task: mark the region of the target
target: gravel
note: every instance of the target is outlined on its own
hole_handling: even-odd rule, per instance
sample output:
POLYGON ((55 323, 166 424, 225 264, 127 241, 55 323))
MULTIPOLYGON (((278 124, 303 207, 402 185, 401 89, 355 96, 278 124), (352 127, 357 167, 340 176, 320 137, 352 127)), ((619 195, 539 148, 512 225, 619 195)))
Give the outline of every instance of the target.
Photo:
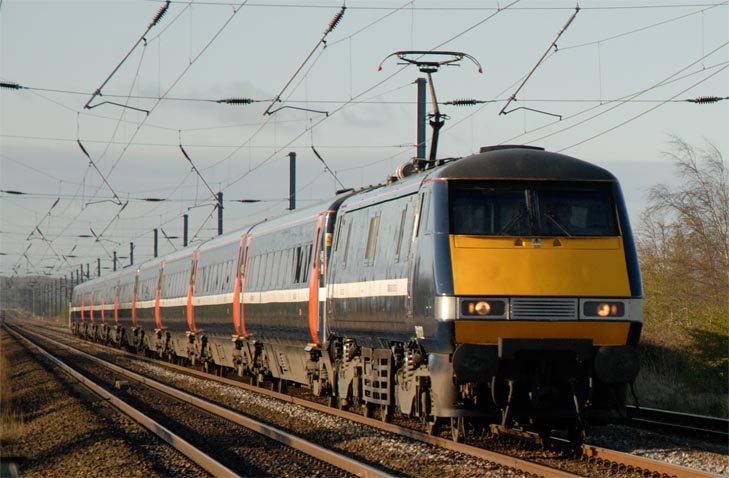
POLYGON ((64 477, 78 477, 123 476, 128 478, 147 477, 208 477, 206 472, 104 402, 69 379, 35 360, 26 349, 2 329, 0 335, 3 364, 9 368, 2 376, 3 415, 10 414, 15 417, 17 424, 11 427, 4 421, 1 441, 3 466, 15 461, 21 476, 64 477))
POLYGON ((729 477, 729 443, 719 444, 692 437, 656 432, 623 425, 610 425, 592 429, 586 443, 669 463, 680 465, 692 469, 701 470, 729 477))

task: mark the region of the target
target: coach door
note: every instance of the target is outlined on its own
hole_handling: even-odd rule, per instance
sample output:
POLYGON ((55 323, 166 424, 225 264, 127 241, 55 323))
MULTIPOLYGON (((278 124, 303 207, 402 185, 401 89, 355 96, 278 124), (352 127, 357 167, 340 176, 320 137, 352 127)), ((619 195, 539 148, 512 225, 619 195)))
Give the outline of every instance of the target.
POLYGON ((188 283, 188 287, 186 307, 186 316, 188 327, 188 332, 193 334, 197 332, 194 315, 194 309, 193 298, 199 261, 199 250, 195 250, 192 255, 190 273, 190 278, 188 283))
POLYGON ((325 289, 319 289, 325 286, 324 279, 326 250, 322 245, 324 241, 323 227, 324 221, 328 212, 323 212, 319 214, 317 222, 313 254, 311 262, 311 266, 309 288, 309 323, 310 335, 315 344, 321 344, 320 335, 325 336, 324 332, 325 302, 325 289))
POLYGON ((406 306, 408 318, 412 319, 414 316, 414 296, 416 292, 414 289, 419 272, 419 261, 412 258, 418 254, 417 250, 418 246, 417 242, 421 231, 420 230, 427 218, 428 210, 428 198, 426 193, 421 193, 414 207, 414 213, 411 236, 407 254, 407 259, 409 262, 408 268, 407 295, 406 306))
POLYGON ((162 317, 161 310, 161 302, 163 282, 163 276, 165 263, 166 262, 162 261, 159 268, 155 294, 154 312, 155 324, 158 331, 163 329, 162 317))
POLYGON ((121 288, 120 281, 117 281, 114 287, 114 310, 113 308, 115 326, 119 326, 119 301, 120 303, 119 297, 121 288))
POLYGON ((245 326, 245 304, 243 298, 245 287, 246 272, 248 265, 248 251, 250 246, 251 238, 251 234, 243 234, 240 239, 237 261, 235 284, 233 298, 233 319, 234 325, 237 335, 241 336, 245 338, 248 334, 245 326))
POLYGON ((137 268, 134 279, 133 291, 132 295, 131 312, 133 325, 134 329, 138 327, 136 304, 138 292, 139 278, 139 273, 140 269, 137 268))

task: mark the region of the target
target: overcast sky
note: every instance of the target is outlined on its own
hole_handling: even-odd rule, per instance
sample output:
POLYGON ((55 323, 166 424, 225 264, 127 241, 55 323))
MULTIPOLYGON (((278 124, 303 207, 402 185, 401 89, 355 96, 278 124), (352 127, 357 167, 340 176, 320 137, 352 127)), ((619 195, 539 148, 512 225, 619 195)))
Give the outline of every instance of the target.
POLYGON ((652 184, 680 182, 665 155, 672 134, 699 148, 710 142, 729 158, 729 2, 681 0, 579 1, 544 0, 497 1, 347 1, 343 16, 332 31, 324 35, 343 4, 338 1, 260 0, 238 3, 221 0, 172 2, 162 17, 147 30, 165 4, 160 1, 124 1, 5 0, 0 2, 0 153, 0 275, 47 273, 61 277, 87 263, 111 267, 111 255, 128 256, 130 241, 135 243, 135 263, 152 257, 152 229, 160 228, 160 255, 180 249, 182 232, 183 214, 190 215, 190 238, 198 242, 216 235, 217 219, 210 190, 223 193, 225 233, 288 208, 288 152, 297 152, 297 205, 302 207, 331 196, 340 184, 356 188, 380 182, 416 153, 416 79, 425 75, 387 55, 402 50, 441 50, 462 52, 471 56, 432 75, 442 112, 450 116, 441 134, 439 157, 461 157, 493 144, 532 144, 590 161, 611 170, 621 180, 635 227, 652 184), (479 100, 473 107, 444 104, 459 99, 479 100), (216 102, 232 98, 255 100, 248 105, 216 102), (685 100, 713 97, 723 101, 698 103, 685 100), (507 102, 533 68, 513 101, 507 102), (329 169, 312 152, 314 145, 329 169), (180 145, 199 171, 194 172, 180 145))

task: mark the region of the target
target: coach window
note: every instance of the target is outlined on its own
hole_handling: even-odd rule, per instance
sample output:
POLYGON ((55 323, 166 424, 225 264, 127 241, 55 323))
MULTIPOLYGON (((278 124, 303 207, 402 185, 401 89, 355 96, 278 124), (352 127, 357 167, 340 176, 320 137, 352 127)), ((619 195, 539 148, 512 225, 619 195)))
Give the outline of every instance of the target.
POLYGON ((209 266, 204 266, 201 271, 200 283, 201 285, 201 292, 203 292, 207 291, 209 287, 210 277, 210 271, 209 266))
POLYGON ((286 261, 286 267, 288 278, 288 284, 295 284, 297 279, 296 274, 296 248, 292 248, 285 251, 286 261))
POLYGON ((288 283, 289 277, 287 273, 289 269, 288 258, 288 250, 283 249, 278 251, 279 259, 279 268, 277 274, 277 282, 278 286, 282 286, 288 283))
POLYGON ((419 220, 417 235, 430 232, 430 227, 431 227, 429 215, 430 215, 430 195, 425 193, 421 194, 421 202, 419 220))
POLYGON ((295 283, 305 283, 307 280, 307 273, 310 250, 311 247, 305 245, 303 246, 299 246, 296 248, 295 267, 295 283))
POLYGON ((230 259, 227 263, 226 270, 226 277, 225 282, 226 288, 230 283, 231 275, 234 274, 234 261, 230 259))
POLYGON ((365 252, 365 264, 370 265, 374 264, 376 250, 379 231, 380 215, 378 214, 370 219, 369 229, 367 238, 367 242, 365 252))
POLYGON ((277 282, 276 276, 278 269, 278 256, 275 250, 269 253, 270 256, 269 261, 268 274, 269 278, 267 284, 269 289, 275 286, 277 282))
POLYGON ((256 257, 257 261, 256 278, 256 282, 258 289, 264 289, 264 281, 266 276, 265 272, 266 260, 266 256, 263 252, 256 257))
POLYGON ((269 254, 261 254, 261 263, 260 278, 259 276, 260 281, 259 283, 262 290, 266 288, 266 282, 268 279, 269 274, 268 271, 270 261, 268 255, 269 254))
POLYGON ((278 274, 280 267, 280 254, 278 250, 271 252, 272 261, 270 269, 270 277, 269 288, 273 288, 279 283, 278 274))
POLYGON ((248 261, 247 268, 246 266, 247 271, 246 284, 248 288, 257 285, 258 260, 258 256, 249 256, 248 261))
POLYGON ((212 264, 207 267, 207 278, 208 276, 206 291, 209 292, 213 290, 216 278, 216 273, 215 266, 216 265, 212 264))
POLYGON ((344 253, 342 264, 345 265, 347 264, 348 256, 350 248, 350 241, 352 226, 352 221, 348 221, 347 223, 345 236, 344 253))
POLYGON ((280 258, 279 263, 279 269, 277 275, 277 282, 278 286, 283 286, 288 284, 289 276, 286 272, 289 270, 288 257, 288 250, 283 250, 283 249, 277 252, 280 258))
POLYGON ((170 273, 168 267, 167 271, 163 276, 163 297, 168 297, 177 292, 176 281, 177 273, 170 273))
POLYGON ((308 282, 309 273, 309 269, 311 262, 312 244, 303 247, 302 269, 301 282, 304 283, 308 282))
POLYGON ((403 235, 405 234, 405 230, 407 215, 407 204, 401 212, 400 225, 397 233, 395 254, 396 254, 395 258, 396 262, 399 262, 401 258, 401 251, 403 240, 403 235))
POLYGON ((342 234, 344 233, 347 223, 344 215, 340 215, 338 222, 338 226, 336 229, 336 236, 334 244, 334 249, 333 247, 334 252, 338 252, 340 248, 340 242, 342 239, 342 234))
POLYGON ((204 267, 201 267, 197 262, 193 270, 192 279, 192 283, 195 288, 195 292, 201 292, 204 284, 204 267))

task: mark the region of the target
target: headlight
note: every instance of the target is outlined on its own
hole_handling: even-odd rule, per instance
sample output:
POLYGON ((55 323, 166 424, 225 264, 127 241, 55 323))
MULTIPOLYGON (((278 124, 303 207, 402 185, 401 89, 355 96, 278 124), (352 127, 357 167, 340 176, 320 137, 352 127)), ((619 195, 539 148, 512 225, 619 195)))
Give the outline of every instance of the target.
POLYGON ((466 299, 461 302, 461 315, 469 317, 504 317, 506 314, 506 304, 505 300, 497 299, 466 299))
POLYGON ((625 317, 625 304, 621 301, 585 301, 583 304, 583 316, 588 317, 599 317, 604 318, 621 317, 625 317))

